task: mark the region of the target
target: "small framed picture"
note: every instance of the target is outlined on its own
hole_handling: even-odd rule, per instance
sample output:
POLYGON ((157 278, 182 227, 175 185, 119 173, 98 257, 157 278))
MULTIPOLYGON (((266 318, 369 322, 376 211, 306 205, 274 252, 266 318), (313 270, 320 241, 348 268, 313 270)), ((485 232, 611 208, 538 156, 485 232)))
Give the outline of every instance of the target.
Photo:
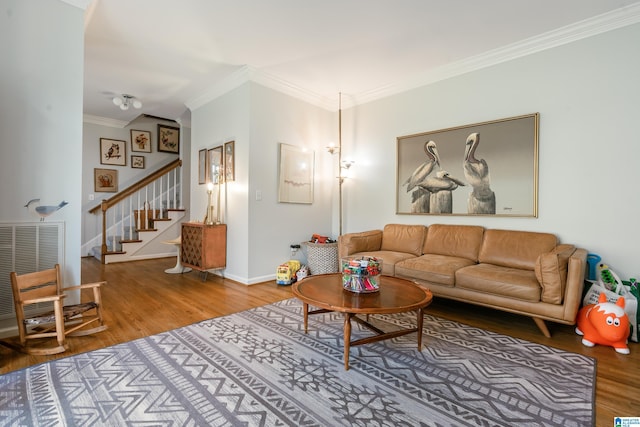
POLYGON ((203 149, 199 150, 198 155, 198 184, 207 184, 207 149, 203 149))
POLYGON ((234 141, 229 141, 224 144, 224 160, 225 182, 226 182, 235 180, 234 161, 234 141))
POLYGON ((135 155, 131 155, 131 168, 135 168, 144 169, 145 167, 145 160, 144 156, 135 155))
POLYGON ((180 134, 180 128, 174 127, 158 124, 158 152, 165 152, 179 154, 180 134))
POLYGON ((209 183, 218 184, 223 182, 223 176, 221 175, 223 172, 223 146, 221 145, 210 149, 207 152, 207 173, 206 182, 209 183))
POLYGON ((131 152, 143 152, 150 153, 152 152, 151 145, 151 132, 147 131, 134 130, 130 130, 131 138, 131 152))
POLYGON ((123 166, 126 166, 126 144, 124 140, 117 140, 105 138, 100 138, 100 164, 123 166))
POLYGON ((94 168, 94 191, 97 192, 114 192, 114 193, 118 191, 118 171, 114 169, 108 169, 94 168))

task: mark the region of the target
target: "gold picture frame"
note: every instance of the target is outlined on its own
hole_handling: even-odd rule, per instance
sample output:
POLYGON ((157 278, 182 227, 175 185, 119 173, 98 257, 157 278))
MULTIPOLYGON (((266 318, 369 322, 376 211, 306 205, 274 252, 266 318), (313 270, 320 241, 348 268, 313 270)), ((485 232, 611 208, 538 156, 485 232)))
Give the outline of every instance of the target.
POLYGON ((525 115, 397 137, 396 214, 442 215, 473 215, 538 217, 538 149, 539 113, 525 115))

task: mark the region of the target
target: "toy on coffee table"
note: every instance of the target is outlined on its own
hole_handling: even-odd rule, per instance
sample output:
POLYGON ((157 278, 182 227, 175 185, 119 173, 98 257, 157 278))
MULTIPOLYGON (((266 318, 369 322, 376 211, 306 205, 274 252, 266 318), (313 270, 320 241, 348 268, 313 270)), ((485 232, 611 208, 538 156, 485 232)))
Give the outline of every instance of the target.
POLYGON ((627 344, 630 331, 630 326, 628 317, 624 310, 625 302, 624 297, 620 297, 615 303, 607 302, 607 298, 605 294, 601 292, 597 304, 590 304, 585 306, 578 311, 576 333, 583 336, 582 342, 585 346, 592 347, 597 344, 613 347, 616 352, 623 354, 629 354, 630 350, 627 344))

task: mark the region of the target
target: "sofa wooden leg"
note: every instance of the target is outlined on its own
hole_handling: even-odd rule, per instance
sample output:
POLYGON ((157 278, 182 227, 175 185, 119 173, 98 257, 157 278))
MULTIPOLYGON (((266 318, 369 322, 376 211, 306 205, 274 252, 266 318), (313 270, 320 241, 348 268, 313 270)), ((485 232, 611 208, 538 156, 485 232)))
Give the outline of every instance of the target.
POLYGON ((536 324, 545 337, 550 338, 551 336, 550 332, 543 319, 537 317, 533 317, 533 319, 536 324))

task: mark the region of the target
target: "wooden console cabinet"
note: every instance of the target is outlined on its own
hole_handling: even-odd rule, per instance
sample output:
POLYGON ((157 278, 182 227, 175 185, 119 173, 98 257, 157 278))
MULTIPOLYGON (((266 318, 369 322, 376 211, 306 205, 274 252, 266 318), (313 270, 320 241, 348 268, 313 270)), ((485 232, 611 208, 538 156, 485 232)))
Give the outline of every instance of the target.
POLYGON ((183 265, 199 271, 204 271, 212 269, 220 269, 226 267, 226 238, 227 228, 226 224, 210 225, 206 225, 202 223, 186 222, 182 223, 181 244, 181 261, 183 265))

